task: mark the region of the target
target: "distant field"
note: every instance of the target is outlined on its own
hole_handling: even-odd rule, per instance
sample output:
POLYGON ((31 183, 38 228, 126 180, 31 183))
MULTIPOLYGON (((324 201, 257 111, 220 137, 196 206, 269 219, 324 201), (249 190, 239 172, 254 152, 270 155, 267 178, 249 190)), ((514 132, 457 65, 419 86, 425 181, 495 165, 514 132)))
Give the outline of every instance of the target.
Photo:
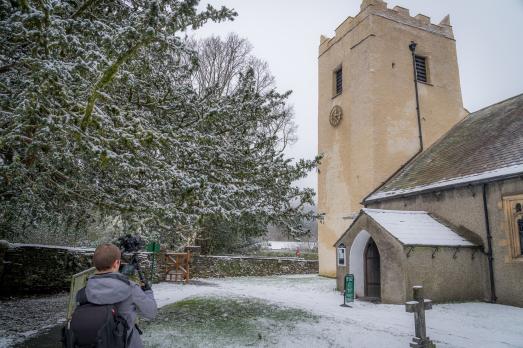
MULTIPOLYGON (((259 251, 248 253, 253 256, 276 257, 296 257, 296 251, 294 250, 263 250, 259 251)), ((308 260, 317 260, 318 258, 318 254, 317 252, 305 251, 301 251, 300 259, 301 258, 308 260)))

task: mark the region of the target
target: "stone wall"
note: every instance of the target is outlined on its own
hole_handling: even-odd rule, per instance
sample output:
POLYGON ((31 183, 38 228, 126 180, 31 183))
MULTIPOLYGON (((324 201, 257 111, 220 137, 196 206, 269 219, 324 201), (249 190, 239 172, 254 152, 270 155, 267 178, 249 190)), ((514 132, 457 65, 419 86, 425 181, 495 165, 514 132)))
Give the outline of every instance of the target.
POLYGON ((91 267, 91 260, 94 250, 86 249, 48 247, 33 245, 10 244, 4 256, 4 268, 0 278, 0 294, 4 295, 38 293, 44 293, 68 290, 70 285, 71 277, 74 274, 91 267))
MULTIPOLYGON (((72 248, 25 244, 8 244, 0 242, 0 295, 6 296, 13 295, 43 293, 49 293, 69 290, 72 275, 92 267, 91 260, 95 249, 83 248, 72 248)), ((190 278, 224 277, 231 276, 263 276, 285 274, 318 273, 318 262, 291 258, 236 257, 232 256, 193 256, 190 268, 190 278)), ((152 253, 142 252, 138 256, 141 268, 148 279, 150 275, 152 253)), ((157 281, 162 279, 162 275, 157 273, 163 268, 159 264, 152 280, 157 281)), ((156 255, 157 259, 161 259, 161 255, 156 255)))
POLYGON ((191 277, 199 278, 218 277, 251 276, 262 276, 292 274, 311 274, 318 273, 318 261, 314 260, 306 260, 291 258, 271 258, 240 256, 196 256, 192 258, 190 273, 191 271, 191 277))
MULTIPOLYGON (((3 271, 0 267, 0 295, 50 293, 61 291, 68 291, 70 287, 71 277, 75 274, 92 267, 92 257, 95 249, 89 248, 73 248, 26 244, 8 244, 8 248, 3 253, 0 245, 0 262, 3 266, 3 271)), ((143 252, 138 255, 141 267, 148 278, 150 273, 150 253, 143 252)), ((158 274, 153 278, 158 280, 158 274)))
POLYGON ((0 240, 0 281, 2 276, 4 268, 4 261, 5 255, 9 247, 9 243, 8 242, 4 240, 0 240))

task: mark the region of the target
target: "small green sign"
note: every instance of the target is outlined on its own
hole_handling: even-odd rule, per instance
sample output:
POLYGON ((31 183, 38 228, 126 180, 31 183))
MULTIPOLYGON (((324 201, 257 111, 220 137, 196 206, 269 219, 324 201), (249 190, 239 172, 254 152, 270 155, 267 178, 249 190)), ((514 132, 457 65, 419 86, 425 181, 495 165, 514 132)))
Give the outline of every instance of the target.
POLYGON ((157 242, 150 242, 146 247, 146 251, 156 253, 160 251, 160 244, 157 242))
POLYGON ((344 301, 347 302, 354 302, 354 275, 352 274, 347 274, 344 279, 344 301))

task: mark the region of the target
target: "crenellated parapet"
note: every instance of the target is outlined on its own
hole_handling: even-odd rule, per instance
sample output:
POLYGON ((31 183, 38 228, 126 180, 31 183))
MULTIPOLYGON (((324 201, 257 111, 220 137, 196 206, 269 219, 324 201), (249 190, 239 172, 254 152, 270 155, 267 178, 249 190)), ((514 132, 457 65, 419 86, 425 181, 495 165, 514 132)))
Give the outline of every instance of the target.
POLYGON ((333 44, 353 29, 370 15, 378 16, 393 21, 430 32, 450 39, 454 39, 454 37, 449 15, 445 16, 438 24, 431 23, 431 18, 423 14, 419 14, 411 16, 409 9, 399 6, 392 8, 388 8, 386 2, 382 0, 363 0, 360 6, 360 12, 354 17, 348 16, 335 30, 335 36, 331 38, 325 37, 323 34, 320 39, 320 55, 333 44))

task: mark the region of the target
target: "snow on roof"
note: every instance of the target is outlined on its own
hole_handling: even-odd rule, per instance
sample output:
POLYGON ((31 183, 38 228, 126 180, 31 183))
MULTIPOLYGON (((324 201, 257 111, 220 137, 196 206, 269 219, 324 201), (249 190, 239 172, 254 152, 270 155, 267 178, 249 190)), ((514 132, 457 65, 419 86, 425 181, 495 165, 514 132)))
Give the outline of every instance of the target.
POLYGON ((406 189, 401 189, 386 191, 378 191, 367 198, 367 201, 371 201, 394 196, 403 195, 424 191, 464 184, 468 184, 481 181, 523 173, 523 164, 511 165, 513 166, 506 167, 484 172, 446 180, 442 180, 428 185, 422 185, 406 189))
POLYGON ((459 246, 470 247, 475 245, 459 235, 451 229, 438 221, 424 211, 406 211, 390 210, 372 209, 364 208, 362 211, 385 229, 403 244, 408 245, 445 246, 459 246))
POLYGON ((426 150, 415 157, 377 189, 373 194, 365 198, 366 203, 383 200, 402 195, 408 195, 435 190, 442 190, 449 187, 483 183, 517 176, 523 174, 523 94, 522 94, 470 114, 466 117, 426 150))

